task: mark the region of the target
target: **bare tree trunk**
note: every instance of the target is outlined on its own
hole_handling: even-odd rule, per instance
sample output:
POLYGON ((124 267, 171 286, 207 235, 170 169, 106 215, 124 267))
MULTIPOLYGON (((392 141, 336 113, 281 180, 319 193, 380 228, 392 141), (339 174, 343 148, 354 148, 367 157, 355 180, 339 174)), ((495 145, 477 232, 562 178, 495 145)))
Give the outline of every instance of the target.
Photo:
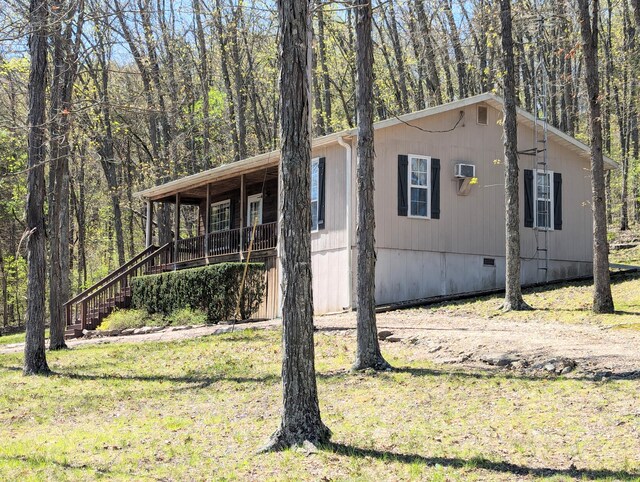
POLYGON ((3 326, 6 329, 9 325, 9 309, 8 290, 8 286, 7 279, 8 275, 5 269, 4 254, 0 248, 0 275, 2 279, 2 283, 1 287, 2 291, 2 304, 3 326))
POLYGON ((77 70, 77 58, 82 34, 84 2, 75 0, 68 4, 56 1, 52 10, 54 18, 53 42, 54 46, 54 71, 51 89, 50 188, 49 218, 50 222, 50 294, 49 298, 50 324, 50 351, 67 348, 64 338, 66 326, 63 304, 70 298, 69 207, 69 160, 71 155, 69 138, 71 131, 70 117, 72 106, 73 89, 77 70), (75 23, 75 43, 73 29, 75 23))
MULTIPOLYGON (((403 55, 404 55, 399 37, 393 0, 387 0, 389 11, 388 15, 383 7, 382 12, 383 19, 387 27, 396 62, 396 68, 398 75, 398 86, 400 91, 401 107, 402 113, 406 113, 410 111, 407 86, 407 75, 403 55)), ((356 17, 356 32, 358 28, 356 17)), ((358 42, 356 33, 356 44, 358 42)))
POLYGON ((222 17, 222 10, 220 0, 215 1, 216 7, 214 17, 214 22, 220 47, 220 61, 222 74, 225 87, 225 91, 227 95, 227 102, 229 114, 229 123, 231 126, 232 141, 234 150, 234 161, 240 160, 240 146, 236 118, 235 104, 228 64, 227 41, 227 34, 223 28, 222 17))
POLYGON ((28 268, 26 332, 23 374, 28 375, 50 373, 46 360, 45 345, 45 239, 44 212, 45 188, 44 166, 45 156, 45 110, 47 58, 47 36, 48 6, 46 0, 31 0, 29 10, 29 26, 30 30, 29 47, 31 61, 29 81, 28 146, 28 165, 26 214, 27 232, 27 252, 28 268))
POLYGON ((593 309, 594 313, 614 313, 614 306, 610 285, 606 215, 606 207, 604 173, 604 165, 602 149, 602 129, 599 96, 598 59, 597 55, 598 47, 598 0, 578 0, 580 21, 585 67, 585 77, 590 109, 591 141, 592 206, 593 212, 593 255, 594 292, 593 309), (590 11, 590 3, 593 9, 593 17, 590 11))
POLYGON ((511 0, 500 0, 502 32, 501 36, 505 69, 504 86, 504 120, 503 124, 504 138, 505 173, 506 267, 504 311, 529 309, 529 306, 523 300, 521 288, 520 228, 519 209, 519 173, 517 149, 517 126, 515 76, 515 67, 513 45, 511 7, 511 0))
POLYGON ((313 296, 312 291, 310 233, 311 227, 310 202, 310 126, 311 122, 310 79, 311 56, 310 49, 311 23, 308 0, 279 0, 279 45, 281 65, 280 77, 281 143, 280 183, 281 189, 280 207, 281 211, 280 233, 282 274, 283 362, 282 369, 283 391, 283 407, 280 427, 272 436, 265 450, 278 450, 308 442, 315 444, 328 442, 332 432, 322 423, 318 401, 315 371, 313 333, 313 296))
POLYGON ((423 0, 415 0, 415 8, 417 21, 423 41, 425 61, 426 59, 429 82, 429 87, 434 97, 436 105, 442 104, 443 100, 441 89, 440 81, 437 68, 435 52, 430 32, 430 24, 425 13, 423 0))
POLYGON ((199 74, 201 87, 203 126, 202 124, 203 147, 203 157, 204 165, 207 169, 211 167, 210 158, 210 123, 209 93, 210 87, 208 59, 201 11, 200 0, 192 0, 196 25, 196 43, 200 58, 199 67, 199 74))
POLYGON ((449 27, 450 37, 454 50, 457 68, 459 94, 459 98, 466 98, 468 94, 467 87, 467 72, 466 63, 459 33, 452 10, 451 0, 447 0, 445 3, 444 9, 449 27))
POLYGON ((380 350, 377 333, 375 306, 375 266, 376 262, 375 241, 374 190, 374 139, 373 118, 374 114, 373 95, 373 60, 372 21, 372 8, 369 0, 356 0, 356 54, 357 76, 356 94, 358 125, 357 185, 358 193, 357 258, 357 348, 354 369, 359 370, 370 368, 377 370, 389 370, 390 366, 383 357, 380 350))
POLYGON ((240 19, 243 14, 243 5, 241 0, 233 11, 233 20, 231 24, 231 51, 236 97, 236 116, 238 139, 238 146, 239 148, 238 155, 240 159, 244 159, 247 155, 247 146, 246 111, 247 97, 245 81, 244 68, 242 64, 241 54, 239 44, 239 29, 240 19))
POLYGON ((422 60, 422 49, 415 19, 415 14, 413 5, 410 1, 407 5, 409 10, 408 21, 409 32, 413 53, 417 63, 416 67, 417 75, 417 79, 415 83, 415 87, 414 96, 417 110, 421 110, 425 108, 424 88, 425 80, 425 75, 424 66, 422 60))
POLYGON ((327 133, 331 131, 332 115, 332 108, 330 82, 329 73, 327 65, 326 40, 324 13, 323 7, 320 3, 318 6, 318 23, 319 33, 318 38, 319 42, 318 49, 323 91, 323 115, 325 122, 325 128, 327 133))

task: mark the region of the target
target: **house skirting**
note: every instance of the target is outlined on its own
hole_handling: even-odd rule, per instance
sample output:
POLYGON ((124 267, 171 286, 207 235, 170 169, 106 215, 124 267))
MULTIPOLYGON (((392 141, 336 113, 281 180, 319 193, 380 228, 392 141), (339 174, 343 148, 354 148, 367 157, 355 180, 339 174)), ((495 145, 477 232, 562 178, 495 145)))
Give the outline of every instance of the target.
MULTIPOLYGON (((505 288, 505 257, 421 251, 379 249, 377 253, 376 278, 376 304, 389 304, 439 296, 443 296, 485 291, 505 288)), ((592 263, 583 261, 567 261, 550 259, 549 264, 548 281, 577 278, 592 275, 592 263)), ((522 283, 527 286, 545 281, 543 271, 539 270, 537 259, 522 260, 522 283)))

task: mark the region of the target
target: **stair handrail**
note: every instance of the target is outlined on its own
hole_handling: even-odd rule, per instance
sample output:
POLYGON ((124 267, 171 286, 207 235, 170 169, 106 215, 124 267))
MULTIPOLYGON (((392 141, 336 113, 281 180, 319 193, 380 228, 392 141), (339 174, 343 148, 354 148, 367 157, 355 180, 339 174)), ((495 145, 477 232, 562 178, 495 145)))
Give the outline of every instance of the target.
POLYGON ((116 277, 111 280, 84 298, 76 301, 84 301, 97 295, 101 293, 108 288, 128 275, 132 272, 143 266, 155 257, 159 255, 164 251, 172 247, 173 243, 172 242, 166 244, 159 248, 158 248, 147 256, 128 268, 127 270, 121 273, 116 277))
POLYGON ((89 290, 85 290, 86 295, 82 297, 78 296, 64 304, 66 320, 66 325, 70 326, 72 311, 74 305, 83 304, 81 324, 81 328, 84 329, 86 325, 86 312, 85 308, 87 303, 97 297, 109 288, 146 264, 150 263, 154 258, 162 254, 166 251, 171 249, 173 243, 168 243, 160 247, 150 251, 148 254, 141 259, 137 256, 138 261, 131 264, 131 262, 127 263, 126 269, 122 271, 125 265, 119 269, 120 273, 115 276, 110 276, 108 280, 95 290, 96 284, 89 290))
POLYGON ((106 276, 63 304, 65 308, 68 304, 72 304, 80 300, 91 292, 97 289, 101 285, 107 282, 112 278, 118 275, 134 263, 144 257, 151 253, 155 252, 159 249, 156 245, 151 245, 136 255, 127 262, 115 270, 111 272, 106 276))

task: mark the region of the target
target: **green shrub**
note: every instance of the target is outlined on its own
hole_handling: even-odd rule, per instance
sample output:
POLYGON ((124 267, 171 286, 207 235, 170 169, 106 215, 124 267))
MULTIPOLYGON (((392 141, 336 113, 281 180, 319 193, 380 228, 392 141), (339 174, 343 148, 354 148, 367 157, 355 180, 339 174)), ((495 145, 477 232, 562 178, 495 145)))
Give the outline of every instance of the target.
POLYGON ((182 308, 171 313, 166 319, 167 323, 170 325, 180 326, 189 325, 201 325, 207 323, 207 314, 201 310, 197 309, 196 310, 189 308, 182 308))
MULTIPOLYGON (((238 300, 241 282, 246 263, 222 263, 199 268, 189 269, 139 277, 132 280, 132 307, 139 309, 144 309, 151 313, 160 313, 167 316, 177 310, 188 308, 205 312, 209 322, 214 323, 234 317, 238 300)), ((258 310, 263 298, 265 290, 264 265, 259 263, 249 263, 242 299, 240 305, 240 317, 247 319, 258 310)))
POLYGON ((98 329, 102 331, 121 330, 132 328, 139 328, 145 326, 162 326, 165 324, 161 316, 150 316, 145 310, 128 309, 130 310, 117 310, 113 312, 103 320, 98 329))

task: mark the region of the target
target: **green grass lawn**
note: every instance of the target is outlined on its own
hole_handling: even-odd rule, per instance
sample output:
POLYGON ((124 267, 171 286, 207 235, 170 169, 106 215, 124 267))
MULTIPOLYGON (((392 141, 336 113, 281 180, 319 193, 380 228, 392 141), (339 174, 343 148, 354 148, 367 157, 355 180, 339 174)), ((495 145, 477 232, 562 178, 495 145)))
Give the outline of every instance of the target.
POLYGON ((488 296, 432 305, 424 308, 427 312, 458 316, 500 317, 501 319, 525 321, 530 320, 555 321, 575 323, 593 323, 608 327, 624 329, 640 329, 640 276, 636 274, 616 277, 612 278, 612 292, 617 313, 608 315, 596 315, 591 312, 592 298, 592 281, 570 283, 527 289, 523 291, 525 301, 535 310, 503 313, 500 308, 504 298, 503 294, 488 296))
MULTIPOLYGON (((16 333, 16 334, 0 336, 0 345, 19 343, 24 342, 25 338, 25 333, 23 332, 21 333, 16 333)), ((49 329, 45 329, 45 338, 48 339, 49 337, 49 329)))
POLYGON ((276 331, 245 331, 230 334, 172 343, 116 344, 89 346, 47 355, 55 376, 26 378, 21 375, 21 355, 0 355, 0 480, 303 480, 462 480, 640 480, 640 415, 638 401, 640 380, 622 380, 603 382, 565 378, 537 379, 490 372, 461 371, 424 362, 410 362, 415 346, 385 343, 384 350, 391 362, 402 370, 377 375, 351 374, 345 371, 352 361, 354 338, 319 333, 316 337, 319 393, 324 421, 332 429, 334 444, 309 455, 297 450, 273 454, 255 454, 278 424, 280 403, 280 333, 276 331))
POLYGON ((615 263, 629 265, 640 266, 640 246, 635 246, 637 247, 627 249, 623 249, 611 251, 610 256, 610 262, 615 263))

